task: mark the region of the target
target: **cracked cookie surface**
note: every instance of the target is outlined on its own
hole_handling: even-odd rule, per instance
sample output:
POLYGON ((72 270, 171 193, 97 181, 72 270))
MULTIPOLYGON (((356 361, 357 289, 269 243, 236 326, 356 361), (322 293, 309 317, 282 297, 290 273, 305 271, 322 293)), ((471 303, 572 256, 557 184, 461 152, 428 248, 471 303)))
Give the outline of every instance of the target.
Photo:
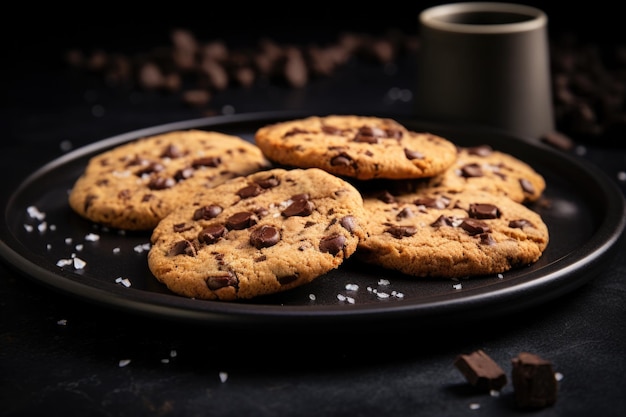
POLYGON ((91 158, 82 175, 78 178, 70 192, 69 203, 73 210, 85 218, 110 227, 128 230, 150 230, 178 204, 199 189, 210 188, 232 178, 271 168, 270 164, 258 147, 242 138, 217 132, 198 130, 184 130, 146 137, 120 145, 91 158))
POLYGON ((548 244, 549 234, 547 226, 538 213, 508 197, 475 190, 466 190, 457 193, 426 190, 395 195, 385 191, 364 196, 364 206, 367 212, 366 227, 367 237, 361 242, 357 251, 357 259, 417 277, 458 278, 499 273, 534 263, 541 257, 548 244))
POLYGON ((349 183, 318 168, 285 170, 277 168, 233 179, 212 189, 200 192, 163 219, 153 231, 148 259, 149 268, 155 277, 175 293, 192 298, 229 301, 276 293, 303 285, 338 267, 356 251, 358 243, 364 236, 362 223, 365 214, 361 194, 349 183))
POLYGON ((445 138, 430 133, 411 131, 393 119, 376 117, 351 115, 331 115, 329 116, 314 116, 302 119, 281 122, 262 127, 256 131, 255 142, 267 157, 274 162, 289 167, 309 168, 316 167, 339 176, 362 180, 379 178, 394 179, 424 178, 439 174, 452 165, 456 158, 456 146, 445 138))

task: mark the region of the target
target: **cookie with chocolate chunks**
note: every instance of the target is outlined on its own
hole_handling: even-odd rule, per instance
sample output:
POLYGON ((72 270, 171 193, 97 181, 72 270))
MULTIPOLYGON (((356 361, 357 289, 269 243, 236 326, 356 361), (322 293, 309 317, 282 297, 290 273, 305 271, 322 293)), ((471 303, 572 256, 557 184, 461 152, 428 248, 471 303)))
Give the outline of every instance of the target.
POLYGON ((485 192, 468 190, 456 193, 424 191, 394 195, 386 191, 364 195, 364 204, 367 214, 365 227, 368 236, 358 245, 357 259, 417 277, 456 278, 499 273, 534 263, 541 257, 549 241, 548 229, 539 214, 508 197, 485 192))
POLYGON ((150 230, 176 206, 199 190, 207 189, 236 177, 271 168, 271 164, 256 145, 239 137, 211 131, 195 130, 184 130, 145 137, 123 144, 92 157, 82 174, 74 184, 69 195, 69 204, 76 213, 97 223, 115 228, 129 230, 150 230))
POLYGON ((153 275, 175 293, 191 298, 229 301, 282 292, 308 283, 339 266, 356 251, 358 243, 364 236, 363 221, 365 215, 361 194, 348 182, 318 168, 287 170, 277 168, 234 179, 191 197, 161 221, 152 233, 148 264, 153 275))
POLYGON ((522 160, 510 154, 496 150, 487 144, 473 147, 458 147, 458 156, 454 164, 444 172, 420 184, 420 188, 431 188, 453 192, 461 191, 470 188, 505 195, 518 202, 531 202, 539 199, 546 187, 545 178, 531 166, 522 160))
POLYGON ((456 146, 445 138, 429 133, 411 131, 396 121, 388 118, 351 115, 330 115, 322 117, 314 116, 302 119, 281 122, 262 127, 256 131, 255 142, 267 157, 274 162, 287 167, 309 168, 316 167, 339 176, 362 180, 368 180, 377 178, 402 179, 431 177, 444 171, 456 160, 456 146))

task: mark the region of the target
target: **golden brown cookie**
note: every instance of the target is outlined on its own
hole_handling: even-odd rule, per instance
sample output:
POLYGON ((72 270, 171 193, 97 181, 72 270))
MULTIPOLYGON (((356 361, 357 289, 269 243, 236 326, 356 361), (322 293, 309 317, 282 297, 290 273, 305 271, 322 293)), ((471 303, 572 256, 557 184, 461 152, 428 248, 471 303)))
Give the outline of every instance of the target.
POLYGON ((129 230, 150 230, 175 207, 199 190, 210 188, 232 178, 270 168, 271 164, 256 146, 240 137, 202 130, 187 130, 167 133, 143 138, 116 147, 91 158, 84 172, 76 181, 69 195, 69 204, 74 211, 87 219, 110 227, 129 230))
POLYGON ((262 127, 255 133, 255 141, 257 145, 270 160, 288 167, 310 168, 316 167, 339 176, 363 180, 379 178, 398 179, 431 177, 444 171, 456 160, 456 146, 446 139, 430 133, 412 132, 393 119, 352 115, 331 115, 322 117, 314 116, 302 119, 281 122, 262 127))
POLYGON ((231 180, 210 190, 205 190, 192 197, 163 219, 153 231, 147 264, 155 277, 173 292, 190 298, 227 300, 244 299, 281 292, 303 285, 336 268, 355 252, 359 241, 364 237, 362 222, 365 214, 360 193, 349 183, 320 169, 301 169, 285 170, 276 168, 231 180))
POLYGON ((532 167, 520 159, 510 154, 495 150, 491 146, 482 145, 473 147, 459 147, 458 157, 455 163, 444 172, 420 184, 418 188, 429 188, 452 192, 456 192, 468 189, 480 190, 507 196, 516 201, 524 203, 538 200, 547 186, 543 176, 532 167))
POLYGON ((366 225, 367 237, 359 245, 356 257, 362 261, 402 272, 417 277, 457 278, 505 272, 510 269, 530 265, 541 257, 549 241, 548 229, 539 214, 506 196, 481 191, 469 190, 453 193, 424 190, 424 191, 395 195, 385 192, 364 196, 364 206, 367 212, 366 225))

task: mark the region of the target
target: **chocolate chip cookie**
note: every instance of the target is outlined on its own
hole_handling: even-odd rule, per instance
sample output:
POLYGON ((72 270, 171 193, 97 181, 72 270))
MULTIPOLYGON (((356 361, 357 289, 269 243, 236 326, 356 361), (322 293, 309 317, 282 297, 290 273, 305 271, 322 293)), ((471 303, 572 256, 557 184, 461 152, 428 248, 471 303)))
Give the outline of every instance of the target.
POLYGON ((128 230, 150 230, 175 207, 199 190, 210 188, 232 178, 271 168, 271 164, 256 145, 242 138, 217 132, 197 130, 171 132, 143 138, 120 145, 91 158, 84 172, 75 182, 69 196, 69 204, 74 211, 85 218, 110 227, 128 230))
POLYGON ((508 196, 515 201, 523 203, 537 201, 542 194, 546 186, 543 176, 532 167, 520 159, 510 154, 496 150, 487 144, 473 147, 459 147, 457 159, 453 165, 444 172, 420 184, 418 188, 429 188, 452 192, 456 192, 468 189, 475 189, 508 196))
POLYGON ((364 197, 364 206, 367 212, 366 225, 367 236, 359 245, 356 258, 368 263, 378 265, 417 277, 457 278, 499 273, 534 263, 541 257, 549 241, 548 228, 538 213, 506 196, 481 191, 469 190, 452 193, 440 191, 425 190, 396 196, 384 191, 364 197))
POLYGON ((189 198, 161 221, 153 231, 147 264, 155 277, 173 292, 186 297, 211 300, 225 300, 248 299, 259 296, 281 292, 303 285, 338 267, 356 251, 358 243, 364 237, 363 220, 365 215, 361 194, 349 183, 320 169, 297 169, 287 170, 277 168, 230 180, 209 190, 204 190, 189 198))
POLYGON ((377 178, 400 179, 431 177, 444 171, 453 164, 457 156, 456 146, 445 138, 429 133, 410 131, 397 121, 387 118, 350 115, 332 115, 322 117, 314 116, 302 119, 281 122, 262 127, 255 133, 255 142, 266 156, 272 161, 287 167, 311 168, 316 167, 336 175, 361 180, 368 180, 377 178))

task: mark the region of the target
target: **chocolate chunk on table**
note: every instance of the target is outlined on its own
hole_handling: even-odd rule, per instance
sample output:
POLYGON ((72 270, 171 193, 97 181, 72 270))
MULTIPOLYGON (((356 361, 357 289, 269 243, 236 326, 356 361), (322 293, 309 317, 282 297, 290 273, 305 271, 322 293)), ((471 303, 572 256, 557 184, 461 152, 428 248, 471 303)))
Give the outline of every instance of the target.
POLYGON ((462 354, 456 357, 454 364, 465 377, 470 384, 483 391, 500 390, 507 382, 507 378, 503 369, 482 350, 478 350, 468 354, 462 354))
POLYGON ((557 382, 553 368, 550 362, 534 354, 526 352, 522 352, 517 357, 512 359, 512 379, 515 395, 515 400, 518 407, 525 408, 542 408, 555 404, 557 397, 557 382))

